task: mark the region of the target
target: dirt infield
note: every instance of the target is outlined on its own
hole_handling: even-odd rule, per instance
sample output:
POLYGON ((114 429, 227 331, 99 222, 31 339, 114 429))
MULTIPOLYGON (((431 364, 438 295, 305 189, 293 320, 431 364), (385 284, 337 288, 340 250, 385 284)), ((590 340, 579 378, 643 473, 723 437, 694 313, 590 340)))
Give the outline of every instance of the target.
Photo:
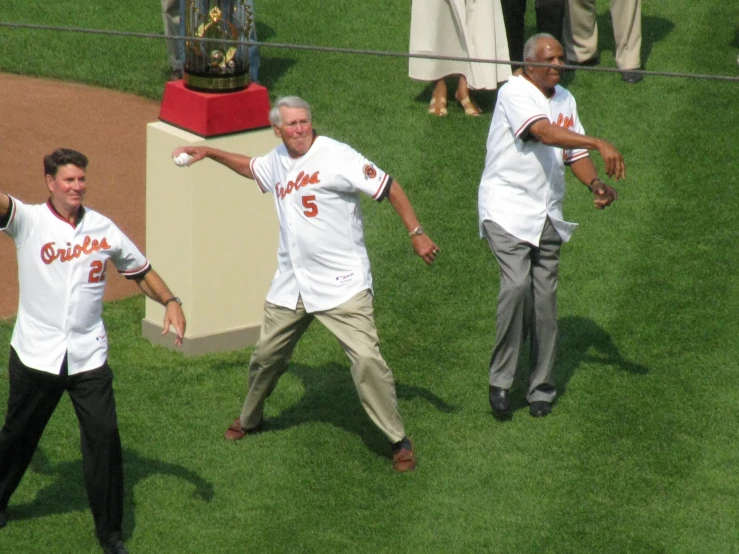
MULTIPOLYGON (((145 251, 145 190, 146 124, 157 120, 160 104, 133 95, 71 83, 0 74, 0 166, 4 170, 0 180, 0 191, 10 194, 27 203, 42 203, 49 197, 43 177, 42 157, 59 147, 73 148, 87 155, 90 160, 87 175, 89 184, 85 204, 111 218, 141 249, 145 251)), ((17 267, 14 242, 4 235, 0 240, 0 319, 16 314, 18 299, 17 267)), ((109 267, 106 300, 121 298, 139 292, 138 286, 122 278, 109 267)))

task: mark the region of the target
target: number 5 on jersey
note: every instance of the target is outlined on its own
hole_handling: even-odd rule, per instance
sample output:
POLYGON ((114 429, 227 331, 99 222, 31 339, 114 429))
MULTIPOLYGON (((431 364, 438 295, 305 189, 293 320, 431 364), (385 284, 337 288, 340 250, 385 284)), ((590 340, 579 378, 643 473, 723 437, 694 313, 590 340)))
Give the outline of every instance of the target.
POLYGON ((316 199, 315 195, 307 195, 302 197, 302 203, 304 208, 306 208, 304 212, 305 216, 310 218, 314 217, 318 215, 318 207, 316 203, 316 199))

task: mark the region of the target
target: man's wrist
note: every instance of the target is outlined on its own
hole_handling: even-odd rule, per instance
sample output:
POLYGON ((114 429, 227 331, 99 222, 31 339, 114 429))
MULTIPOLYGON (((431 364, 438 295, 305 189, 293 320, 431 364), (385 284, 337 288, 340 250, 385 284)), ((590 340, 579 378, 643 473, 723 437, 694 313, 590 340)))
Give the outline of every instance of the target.
POLYGON ((595 177, 597 178, 592 179, 589 184, 588 186, 591 191, 592 193, 593 191, 593 187, 596 183, 600 183, 601 185, 605 186, 605 183, 599 177, 595 177))

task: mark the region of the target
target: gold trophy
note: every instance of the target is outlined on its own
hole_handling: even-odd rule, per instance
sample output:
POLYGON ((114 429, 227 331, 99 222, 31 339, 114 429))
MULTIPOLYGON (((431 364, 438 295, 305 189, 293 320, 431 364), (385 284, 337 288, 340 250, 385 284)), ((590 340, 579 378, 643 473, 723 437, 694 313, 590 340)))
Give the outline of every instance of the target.
POLYGON ((248 66, 247 46, 242 44, 231 44, 220 41, 227 40, 247 40, 254 25, 254 15, 252 7, 246 0, 186 0, 185 21, 185 32, 187 36, 205 40, 187 40, 185 46, 184 83, 188 88, 209 92, 226 92, 244 89, 248 83, 248 66))

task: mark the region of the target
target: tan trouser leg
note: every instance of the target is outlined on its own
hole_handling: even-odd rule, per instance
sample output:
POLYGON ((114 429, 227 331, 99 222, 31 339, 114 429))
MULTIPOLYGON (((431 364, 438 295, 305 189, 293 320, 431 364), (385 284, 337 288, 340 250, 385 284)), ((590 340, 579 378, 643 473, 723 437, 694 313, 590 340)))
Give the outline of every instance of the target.
POLYGON ((352 363, 351 374, 363 407, 371 419, 392 443, 402 440, 405 435, 404 425, 398 410, 393 374, 379 352, 379 341, 374 321, 372 296, 369 290, 365 290, 341 305, 328 311, 314 313, 315 317, 335 335, 352 363))
POLYGON ((614 30, 616 64, 619 69, 638 69, 641 65, 641 42, 642 38, 641 23, 641 0, 611 0, 610 5, 611 16, 614 30))
POLYGON ((584 62, 598 56, 598 31, 596 19, 596 11, 595 0, 568 0, 566 7, 563 34, 566 59, 573 62, 584 62))
POLYGON ((287 369, 289 360, 298 341, 310 324, 313 317, 305 312, 302 301, 298 302, 297 310, 292 310, 274 305, 268 302, 265 303, 264 318, 260 333, 260 337, 251 358, 249 367, 248 390, 242 409, 240 417, 241 426, 247 430, 256 427, 262 420, 265 400, 273 391, 280 377, 287 369))

